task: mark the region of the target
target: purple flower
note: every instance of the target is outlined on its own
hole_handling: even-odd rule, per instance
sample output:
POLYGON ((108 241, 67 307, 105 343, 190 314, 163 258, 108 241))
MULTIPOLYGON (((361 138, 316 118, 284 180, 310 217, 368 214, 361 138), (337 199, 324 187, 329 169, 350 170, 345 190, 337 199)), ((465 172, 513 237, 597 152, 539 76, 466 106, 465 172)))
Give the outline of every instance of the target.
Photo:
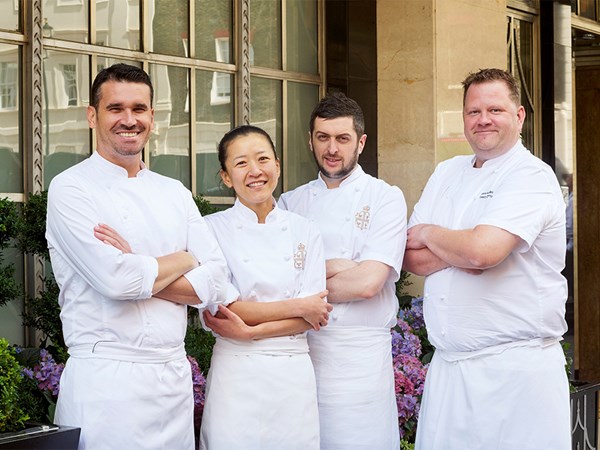
POLYGON ((33 369, 23 369, 23 374, 29 378, 34 379, 38 382, 38 386, 41 391, 48 391, 55 399, 58 395, 60 386, 60 378, 65 365, 61 363, 59 365, 46 349, 40 349, 40 362, 33 367, 33 369))
POLYGON ((420 360, 422 353, 421 338, 415 333, 420 333, 424 335, 426 331, 424 326, 422 304, 422 298, 413 299, 410 309, 400 311, 396 326, 392 330, 392 353, 395 382, 395 391, 398 410, 398 419, 401 438, 409 440, 415 436, 420 403, 427 369, 420 360))
POLYGON ((194 403, 194 422, 196 429, 199 429, 202 417, 205 400, 206 379, 199 366, 195 358, 188 355, 187 358, 191 367, 193 387, 194 403))

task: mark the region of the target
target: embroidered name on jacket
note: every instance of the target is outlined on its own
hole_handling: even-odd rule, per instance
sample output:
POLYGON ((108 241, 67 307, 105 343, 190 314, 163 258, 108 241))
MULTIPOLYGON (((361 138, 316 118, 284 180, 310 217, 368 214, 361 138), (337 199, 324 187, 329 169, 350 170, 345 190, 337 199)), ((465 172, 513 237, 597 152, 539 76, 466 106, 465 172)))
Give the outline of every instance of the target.
POLYGON ((296 269, 303 270, 304 268, 306 256, 306 248, 304 244, 300 243, 298 246, 297 250, 294 254, 294 268, 296 269))
POLYGON ((490 191, 483 192, 481 193, 479 198, 482 199, 493 198, 494 194, 494 191, 492 190, 488 190, 490 191))
POLYGON ((356 213, 355 216, 355 225, 361 230, 367 229, 370 221, 370 208, 368 205, 363 207, 362 211, 356 213))

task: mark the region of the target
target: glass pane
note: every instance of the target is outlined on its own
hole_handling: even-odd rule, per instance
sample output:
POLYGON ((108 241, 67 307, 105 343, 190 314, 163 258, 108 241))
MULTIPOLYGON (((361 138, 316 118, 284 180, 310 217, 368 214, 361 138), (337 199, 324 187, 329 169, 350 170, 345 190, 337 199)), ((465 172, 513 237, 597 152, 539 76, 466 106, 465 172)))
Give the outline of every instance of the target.
POLYGON ((286 26, 287 42, 287 49, 286 55, 287 65, 286 69, 292 71, 316 74, 318 69, 317 66, 317 1, 305 1, 287 2, 286 26))
POLYGON ((281 69, 281 8, 280 1, 268 0, 250 0, 250 64, 256 66, 281 69))
POLYGON ((19 122, 20 118, 20 84, 19 47, 15 45, 0 44, 0 193, 23 193, 23 160, 19 122))
POLYGON ((585 17, 596 21, 596 0, 579 0, 579 13, 578 11, 579 16, 585 17))
POLYGON ((195 0, 195 18, 194 22, 196 46, 195 50, 196 54, 195 57, 201 59, 231 63, 233 61, 232 42, 232 0, 195 0))
MULTIPOLYGON (((283 143, 282 134, 282 82, 278 80, 272 80, 255 77, 251 77, 251 87, 250 120, 251 124, 259 127, 267 131, 274 143, 278 157, 282 160, 282 148, 283 143)), ((275 194, 276 198, 281 193, 282 179, 280 178, 275 194)), ((282 169, 287 162, 282 161, 282 169)))
POLYGON ((534 60, 533 43, 533 24, 529 22, 513 19, 513 37, 516 47, 515 55, 515 60, 513 64, 513 74, 519 84, 521 95, 521 102, 525 109, 526 113, 526 118, 522 130, 522 139, 525 146, 533 152, 535 149, 534 137, 535 113, 533 99, 534 92, 533 87, 534 68, 533 67, 534 60))
POLYGON ((19 8, 20 2, 15 0, 0 0, 0 11, 2 11, 2 14, 0 14, 0 29, 10 31, 18 31, 20 28, 20 13, 19 8))
POLYGON ((220 164, 218 160, 217 149, 218 143, 224 134, 233 127, 233 119, 234 113, 231 95, 233 88, 233 75, 215 72, 197 71, 196 78, 196 192, 205 196, 229 196, 233 193, 222 184, 219 174, 220 164))
POLYGON ((45 21, 43 28, 44 37, 88 43, 88 0, 43 0, 43 10, 45 21))
POLYGON ((149 15, 151 23, 151 37, 149 47, 149 51, 156 53, 180 56, 189 56, 188 46, 189 26, 189 8, 188 1, 176 0, 149 0, 148 5, 149 15))
POLYGON ((141 50, 140 17, 140 0, 104 0, 96 2, 96 39, 95 43, 99 45, 136 50, 141 50))
POLYGON ((89 57, 85 55, 79 55, 54 51, 47 51, 43 63, 43 115, 43 145, 44 167, 44 182, 46 189, 53 177, 67 168, 85 159, 90 153, 90 135, 86 112, 89 101, 89 57))
MULTIPOLYGON (((0 308, 0 323, 1 337, 5 338, 12 344, 24 346, 24 330, 22 324, 22 314, 24 311, 23 299, 13 299, 0 308)), ((24 281, 24 275, 23 266, 24 262, 22 252, 10 247, 3 250, 4 259, 3 266, 10 264, 14 264, 14 277, 18 284, 23 285, 24 281)))
POLYGON ((285 162, 287 170, 287 178, 285 182, 286 190, 290 190, 315 178, 318 170, 311 152, 308 146, 309 128, 309 120, 312 110, 319 100, 319 87, 315 85, 289 82, 287 103, 288 107, 287 126, 288 133, 287 140, 287 158, 285 162))
POLYGON ((127 64, 141 68, 142 68, 142 63, 138 61, 134 61, 122 59, 113 58, 98 56, 97 59, 97 69, 96 73, 100 72, 103 69, 110 66, 118 63, 122 63, 127 64))
POLYGON ((190 189, 190 146, 189 89, 189 73, 187 68, 152 64, 150 68, 150 74, 154 87, 154 130, 151 134, 149 143, 150 155, 149 166, 151 170, 179 180, 190 189))

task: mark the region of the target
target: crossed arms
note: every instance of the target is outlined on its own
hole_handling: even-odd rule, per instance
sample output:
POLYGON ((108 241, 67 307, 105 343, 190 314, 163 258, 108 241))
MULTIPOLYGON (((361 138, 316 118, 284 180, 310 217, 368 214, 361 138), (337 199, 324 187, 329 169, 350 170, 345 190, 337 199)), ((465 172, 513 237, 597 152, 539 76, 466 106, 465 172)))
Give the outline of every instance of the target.
POLYGON ((473 274, 477 274, 484 270, 499 265, 521 242, 520 237, 501 228, 489 225, 479 225, 471 229, 459 230, 452 230, 440 226, 428 224, 419 224, 407 229, 407 245, 403 265, 403 269, 417 275, 426 276, 448 267, 454 267, 462 269, 473 274))

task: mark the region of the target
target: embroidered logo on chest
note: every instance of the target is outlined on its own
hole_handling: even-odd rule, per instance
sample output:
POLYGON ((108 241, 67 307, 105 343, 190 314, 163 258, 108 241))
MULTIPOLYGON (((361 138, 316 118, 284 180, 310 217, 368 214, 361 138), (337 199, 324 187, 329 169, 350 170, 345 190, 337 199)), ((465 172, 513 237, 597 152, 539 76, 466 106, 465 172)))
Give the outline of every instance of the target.
POLYGON ((362 208, 362 211, 356 213, 355 216, 355 224, 358 229, 363 230, 367 228, 368 228, 370 220, 370 207, 367 205, 362 208))
POLYGON ((489 190, 481 193, 479 198, 482 199, 493 198, 494 194, 494 192, 493 190, 489 190))
POLYGON ((297 248, 297 250, 294 254, 294 268, 296 269, 303 270, 304 268, 306 256, 306 247, 304 244, 300 243, 297 248))

